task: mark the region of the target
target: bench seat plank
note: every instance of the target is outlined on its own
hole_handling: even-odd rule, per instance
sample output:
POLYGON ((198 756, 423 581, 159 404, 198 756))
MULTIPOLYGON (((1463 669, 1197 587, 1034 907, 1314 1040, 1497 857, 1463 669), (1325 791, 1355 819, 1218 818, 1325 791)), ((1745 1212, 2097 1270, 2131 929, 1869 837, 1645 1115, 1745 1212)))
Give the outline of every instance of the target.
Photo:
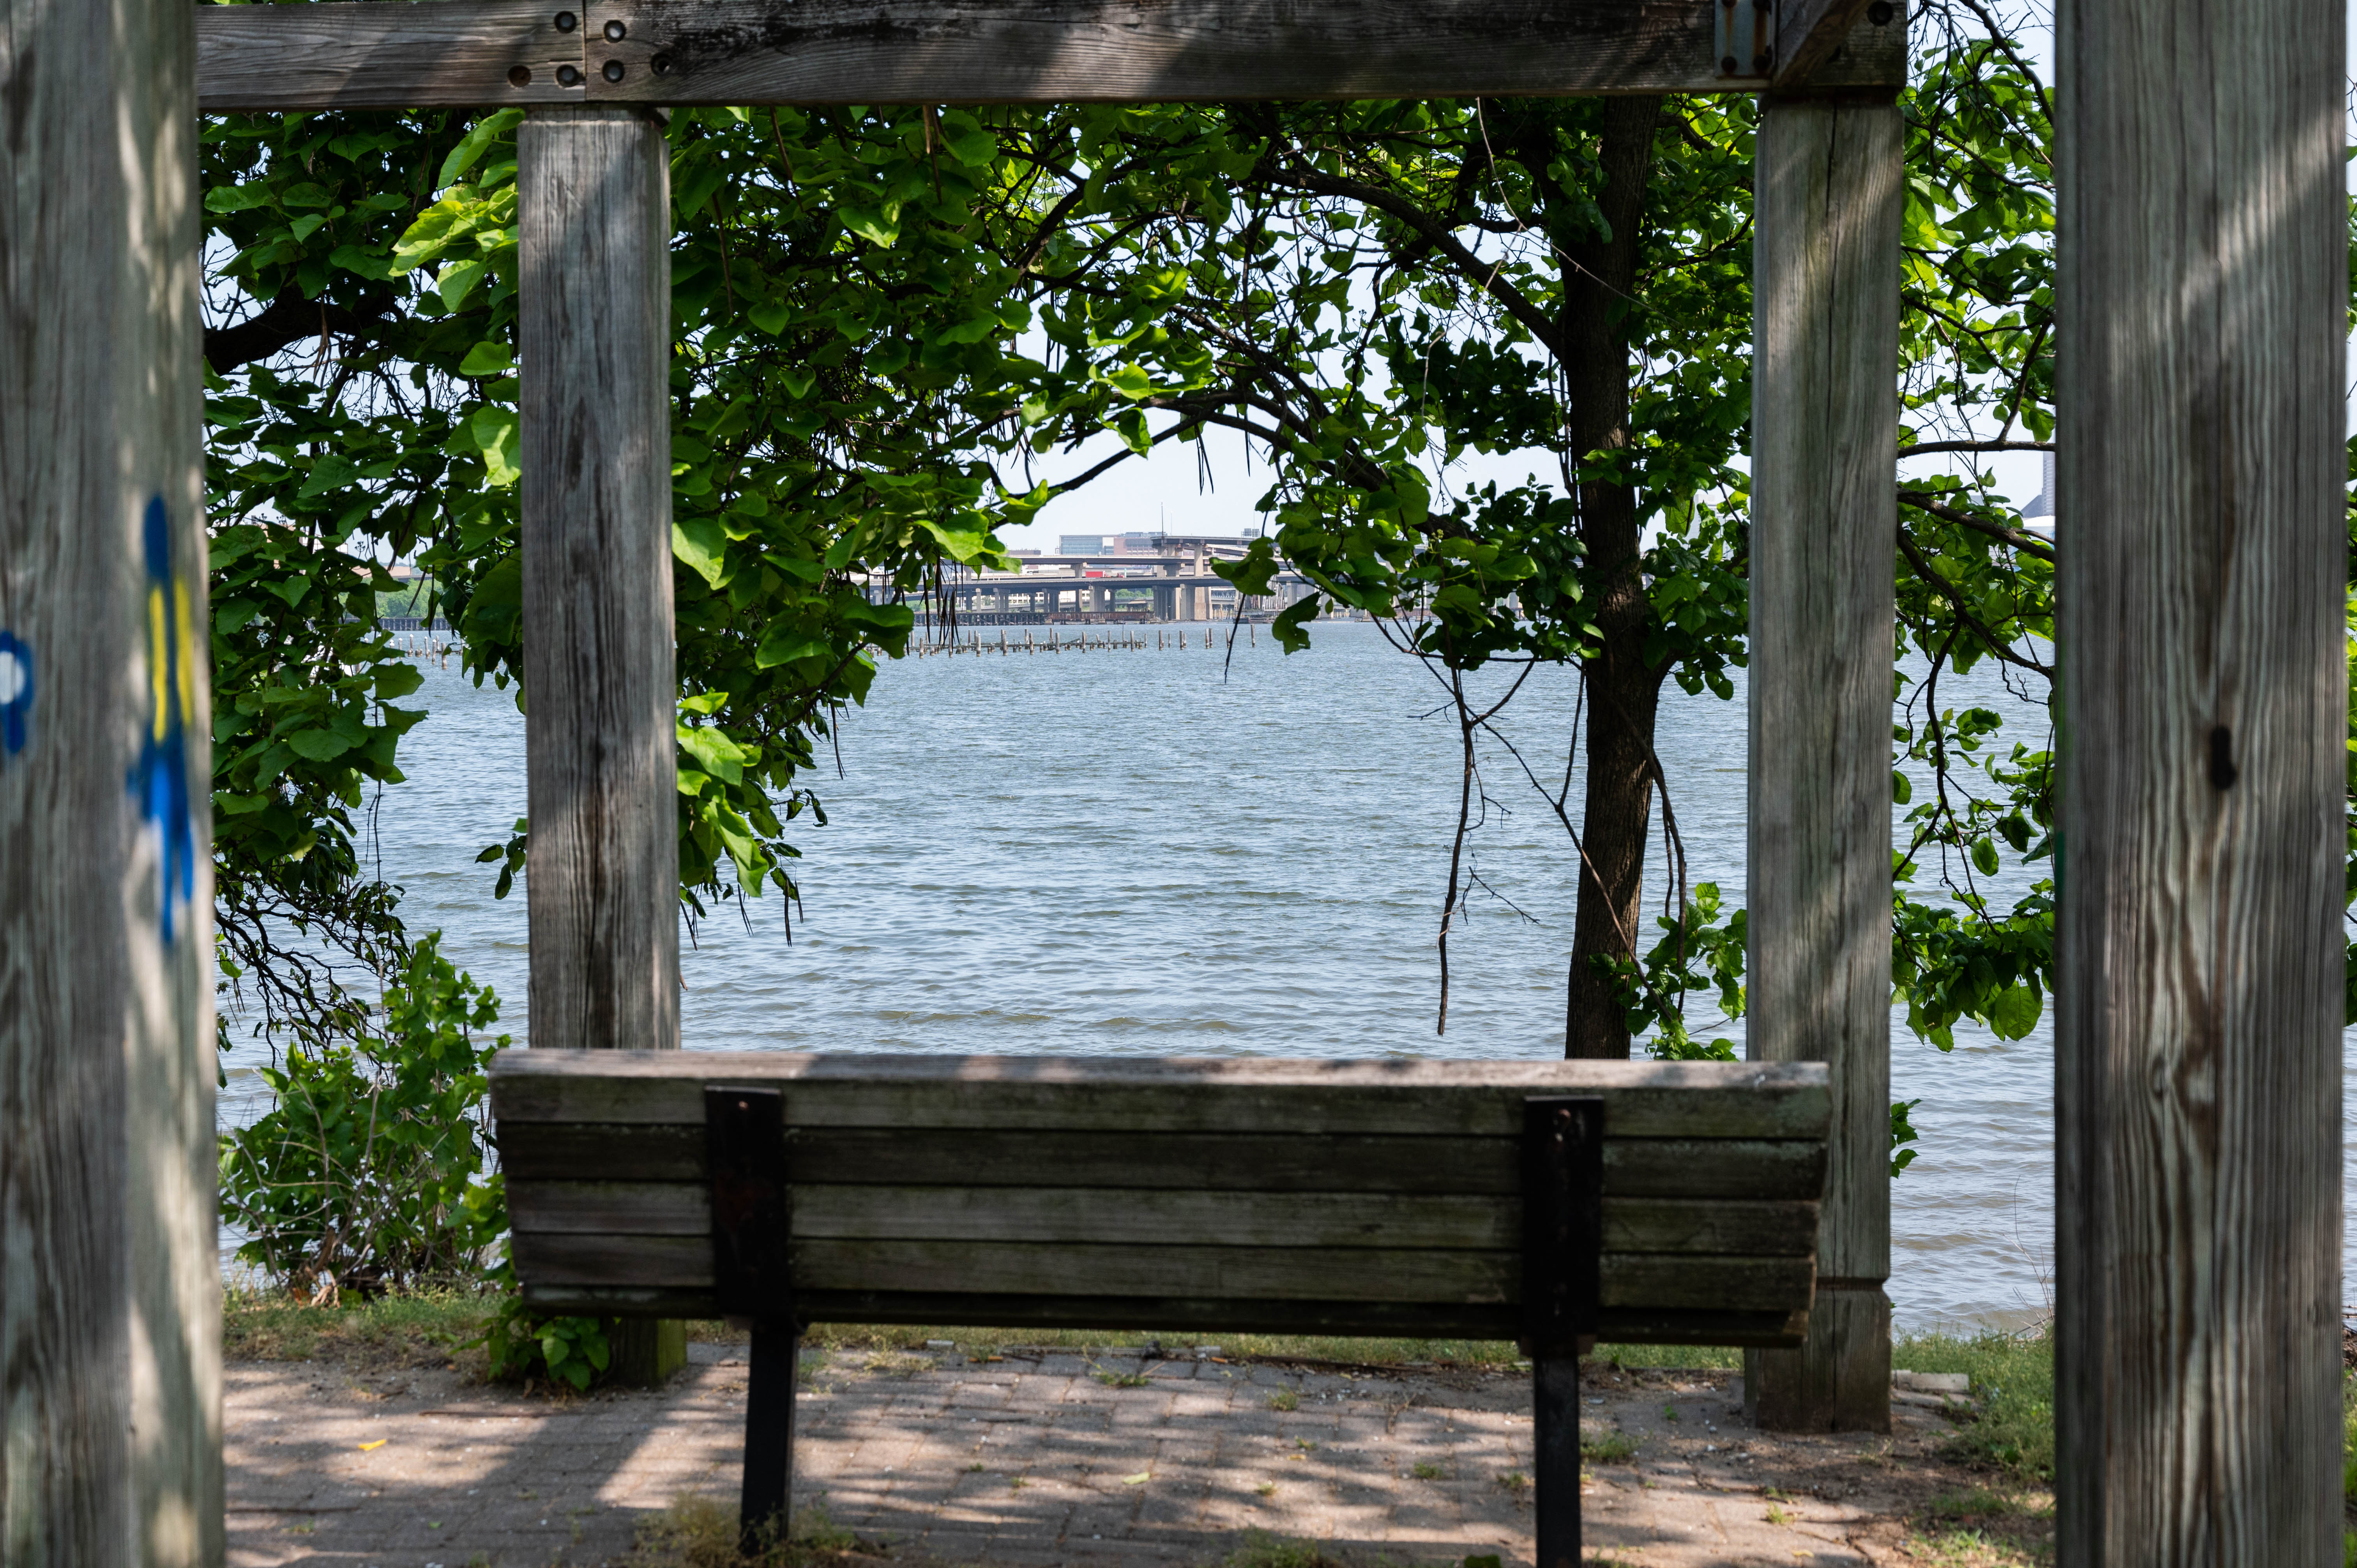
MULTIPOLYGON (((1091 1133, 1001 1133, 960 1129, 905 1131, 792 1129, 789 1133, 789 1164, 799 1180, 823 1184, 1023 1186, 1035 1184, 1045 1168, 1075 1187, 1232 1190, 1512 1194, 1519 1191, 1519 1148, 1512 1140, 1392 1137, 1301 1138, 1225 1134, 1091 1133)), ((1824 1146, 1821 1140, 1617 1138, 1608 1132, 1604 1160, 1607 1196, 1814 1199, 1824 1188, 1824 1146)), ((512 1187, 520 1181, 588 1179, 701 1181, 705 1178, 703 1126, 500 1122, 498 1144, 512 1187)))
POLYGON ((1610 1137, 1821 1137, 1831 1106, 1825 1078, 1804 1064, 1506 1061, 930 1057, 747 1052, 521 1051, 504 1054, 495 1078, 499 1121, 702 1124, 705 1084, 739 1084, 787 1090, 794 1127, 939 1127, 1014 1132, 1062 1130, 1516 1137, 1524 1097, 1571 1092, 1602 1097, 1610 1137), (1229 1092, 1173 1094, 1189 1086, 1229 1092))
MULTIPOLYGON (((1188 1191, 1048 1187, 847 1187, 796 1185, 791 1190, 793 1230, 802 1237, 1118 1242, 1149 1233, 1158 1243, 1511 1251, 1521 1243, 1520 1199, 1495 1196, 1188 1191)), ((1705 1205, 1675 1199, 1606 1197, 1602 1208, 1604 1247, 1612 1251, 1800 1255, 1813 1251, 1818 1206, 1806 1200, 1727 1199, 1705 1205)), ((509 1211, 518 1231, 710 1237, 709 1189, 691 1182, 528 1181, 511 1187, 509 1211)))
MULTIPOLYGON (((1491 1305, 1452 1307, 1363 1303, 1157 1299, 826 1291, 798 1295, 798 1308, 813 1322, 975 1327, 1100 1329, 1132 1335, 1149 1332, 1243 1332, 1514 1340, 1521 1329, 1520 1307, 1491 1305)), ((1803 1312, 1743 1312, 1719 1308, 1607 1307, 1601 1314, 1598 1336, 1609 1342, 1788 1348, 1803 1342, 1807 1320, 1803 1312)), ((536 1310, 549 1313, 682 1317, 711 1316, 709 1292, 660 1287, 527 1284, 523 1299, 536 1310)))
MULTIPOLYGON (((1519 1252, 1053 1243, 1029 1244, 933 1240, 886 1240, 797 1238, 791 1250, 797 1293, 905 1292, 941 1295, 1045 1294, 1078 1298, 1287 1300, 1513 1307, 1520 1293, 1519 1252)), ((1608 1253, 1602 1256, 1602 1303, 1609 1307, 1702 1308, 1767 1312, 1805 1309, 1814 1280, 1814 1258, 1608 1253)), ((543 1232, 515 1237, 518 1271, 541 1286, 611 1285, 705 1294, 702 1311, 712 1312, 713 1258, 709 1245, 693 1237, 543 1232)))

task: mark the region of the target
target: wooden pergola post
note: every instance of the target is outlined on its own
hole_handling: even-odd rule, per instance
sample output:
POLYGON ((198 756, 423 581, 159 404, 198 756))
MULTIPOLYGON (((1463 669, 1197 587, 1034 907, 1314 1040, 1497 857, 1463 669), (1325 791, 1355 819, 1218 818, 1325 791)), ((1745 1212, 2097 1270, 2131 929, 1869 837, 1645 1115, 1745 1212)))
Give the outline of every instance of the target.
POLYGON ((2062 671, 2058 1019, 2058 1520, 2060 1562, 2093 1568, 2332 1564, 2341 1562, 2340 1394, 2345 683, 2343 11, 2337 0, 2155 11, 2116 0, 2064 0, 2059 8, 2059 650, 2062 671))
MULTIPOLYGON (((680 1045, 673 596, 671 545, 669 194, 667 142, 651 112, 630 104, 535 107, 519 129, 521 506, 530 843, 531 1044, 540 1047, 673 1049, 680 1045)), ((681 1325, 623 1320, 615 1326, 616 1375, 627 1383, 658 1383, 684 1360, 681 1325)))
POLYGON ((1878 100, 1771 96, 1763 107, 1756 147, 1755 332, 1750 596, 1748 889, 1749 1054, 1754 1059, 1828 1061, 1835 1098, 1814 1305, 1805 1348, 1747 1352, 1746 1404, 1754 1421, 1776 1430, 1889 1429, 1889 1196, 1888 1162, 1891 878, 1890 706, 1893 650, 1901 123, 1886 93, 1878 100))
POLYGON ((0 29, 0 1560, 11 1568, 218 1564, 222 1557, 220 1279, 216 1234, 209 722, 202 483, 194 36, 186 0, 10 0, 0 29))

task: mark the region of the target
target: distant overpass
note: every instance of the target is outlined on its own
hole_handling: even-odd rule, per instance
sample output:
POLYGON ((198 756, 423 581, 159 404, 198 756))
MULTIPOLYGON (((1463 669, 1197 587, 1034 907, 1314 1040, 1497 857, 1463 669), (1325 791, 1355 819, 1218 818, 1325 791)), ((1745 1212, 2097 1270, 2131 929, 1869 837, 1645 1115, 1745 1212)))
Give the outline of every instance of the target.
MULTIPOLYGON (((1234 585, 1209 572, 1085 575, 1078 572, 961 575, 944 583, 960 617, 983 625, 1070 619, 1135 618, 1182 623, 1225 618, 1234 612, 1234 585)), ((1247 598, 1246 615, 1272 613, 1308 595, 1311 587, 1305 578, 1286 573, 1274 581, 1272 594, 1247 598)))

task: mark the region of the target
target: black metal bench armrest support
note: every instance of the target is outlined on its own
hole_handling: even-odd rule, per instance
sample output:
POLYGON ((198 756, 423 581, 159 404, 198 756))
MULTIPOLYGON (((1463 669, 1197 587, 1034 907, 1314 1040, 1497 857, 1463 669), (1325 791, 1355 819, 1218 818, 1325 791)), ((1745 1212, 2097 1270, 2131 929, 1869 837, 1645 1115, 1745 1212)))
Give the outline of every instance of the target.
POLYGON ((782 1541, 790 1527, 793 1423, 800 1326, 794 1308, 790 1258, 791 1226, 785 1153, 782 1093, 775 1089, 705 1088, 705 1130, 713 1223, 716 1294, 726 1316, 752 1319, 744 1467, 740 1508, 740 1547, 748 1557, 782 1541))
POLYGON ((1576 1568, 1581 1557, 1577 1361, 1583 1342, 1591 1343, 1600 1318, 1600 1282, 1603 1101, 1598 1098, 1533 1097, 1524 1101, 1523 1151, 1524 1348, 1533 1359, 1536 1562, 1539 1568, 1576 1568))

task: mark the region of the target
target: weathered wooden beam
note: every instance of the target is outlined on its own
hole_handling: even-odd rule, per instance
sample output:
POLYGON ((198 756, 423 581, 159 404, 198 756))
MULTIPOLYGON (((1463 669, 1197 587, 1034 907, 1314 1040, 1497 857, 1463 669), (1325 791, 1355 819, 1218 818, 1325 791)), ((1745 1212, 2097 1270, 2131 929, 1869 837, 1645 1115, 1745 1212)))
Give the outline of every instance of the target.
MULTIPOLYGON (((538 1047, 675 1049, 679 1041, 678 887, 669 403, 670 323, 668 153, 661 128, 638 110, 595 106, 539 109, 519 128, 521 538, 529 808, 530 1039, 538 1047)), ((618 1348, 618 1363, 631 1380, 660 1380, 659 1356, 633 1340, 618 1348)))
POLYGON ((1805 82, 1813 87, 1832 84, 1845 72, 1835 59, 1864 26, 1903 34, 1901 0, 1793 0, 1775 9, 1773 88, 1787 91, 1805 82))
POLYGON ((1902 177, 1900 113, 1892 102, 1770 100, 1757 137, 1748 858, 1749 1055, 1769 1061, 1820 1059, 1830 1064, 1833 1119, 1819 1253, 1819 1295, 1805 1348, 1749 1357, 1745 1393, 1759 1421, 1780 1429, 1888 1430, 1889 1213, 1888 1135, 1891 887, 1889 733, 1893 650, 1898 324, 1902 177))
POLYGON ((209 736, 193 43, 184 0, 10 0, 0 16, 0 188, 7 206, 0 223, 0 1560, 13 1568, 201 1568, 223 1558, 209 736))
POLYGON ((2126 0, 2065 0, 2058 8, 2059 627, 2062 690, 2057 1015, 2057 1515, 2060 1561, 2100 1568, 2230 1563, 2330 1564, 2341 1551, 2340 1434, 2345 652, 2343 6, 2328 0, 2156 15, 2126 0))
MULTIPOLYGON (((713 0, 428 1, 418 4, 362 3, 199 7, 200 103, 205 112, 596 102, 853 103, 1125 102, 1753 91, 1766 78, 1748 66, 1723 75, 1711 0, 713 0)), ((1897 86, 1904 78, 1901 29, 1862 23, 1829 41, 1811 80, 1820 86, 1897 86)))
POLYGON ((567 12, 562 0, 433 0, 424 5, 357 0, 345 4, 202 5, 196 7, 199 109, 206 112, 583 103, 587 93, 582 69, 584 40, 577 9, 567 12), (561 30, 554 20, 561 12, 574 17, 575 27, 561 30))

